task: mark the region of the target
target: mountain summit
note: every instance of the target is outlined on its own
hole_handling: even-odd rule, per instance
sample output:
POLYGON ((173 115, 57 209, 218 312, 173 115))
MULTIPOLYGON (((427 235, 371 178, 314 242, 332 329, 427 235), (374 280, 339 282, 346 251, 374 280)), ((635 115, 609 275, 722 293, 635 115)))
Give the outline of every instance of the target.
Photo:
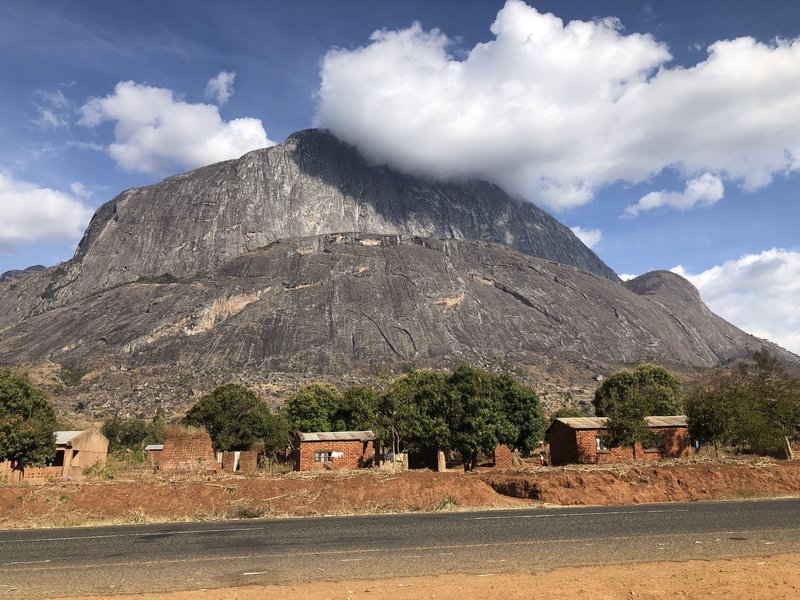
POLYGON ((90 366, 106 364, 213 366, 340 374, 371 365, 497 360, 531 364, 547 355, 586 362, 587 357, 621 363, 651 360, 710 367, 748 354, 765 344, 714 315, 703 305, 692 285, 673 273, 655 272, 625 283, 567 228, 532 204, 516 201, 492 184, 476 181, 442 183, 425 180, 367 163, 356 150, 322 130, 307 130, 291 135, 285 143, 169 178, 155 185, 125 191, 97 210, 72 260, 44 271, 16 272, 0 279, 0 363, 44 359, 90 366))

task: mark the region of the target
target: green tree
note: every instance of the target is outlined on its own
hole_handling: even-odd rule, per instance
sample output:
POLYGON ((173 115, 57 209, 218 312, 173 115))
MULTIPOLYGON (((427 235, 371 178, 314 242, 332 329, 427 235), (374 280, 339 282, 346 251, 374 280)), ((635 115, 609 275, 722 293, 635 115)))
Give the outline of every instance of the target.
POLYGON ((451 447, 450 427, 452 406, 451 390, 448 383, 446 374, 438 371, 414 369, 391 383, 380 407, 380 414, 394 451, 424 451, 451 447))
POLYGON ((113 417, 105 421, 101 428, 101 432, 109 439, 109 451, 114 452, 125 450, 138 450, 142 448, 149 432, 147 423, 140 419, 122 419, 118 417, 113 417))
POLYGON ((281 418, 271 413, 268 406, 254 393, 237 384, 226 384, 218 387, 202 397, 187 413, 184 419, 184 424, 203 427, 209 432, 215 449, 220 450, 248 450, 255 444, 273 447, 288 440, 274 438, 284 436, 281 418))
POLYGON ((301 432, 327 432, 335 430, 333 421, 337 411, 342 406, 343 396, 334 385, 324 383, 313 383, 303 387, 291 397, 285 408, 285 413, 292 433, 301 432))
POLYGON ((145 441, 146 444, 163 444, 166 438, 167 422, 165 411, 163 407, 158 407, 154 416, 148 425, 148 432, 145 441))
POLYGON ((687 403, 687 412, 693 435, 702 440, 714 442, 716 448, 719 442, 733 438, 742 446, 756 453, 766 453, 778 451, 784 447, 786 436, 793 434, 795 425, 800 419, 800 379, 789 374, 767 350, 761 350, 753 356, 753 364, 739 363, 732 370, 718 372, 692 390, 687 403))
POLYGON ((615 405, 620 402, 628 403, 634 398, 645 403, 649 415, 669 415, 680 414, 683 410, 683 391, 681 383, 673 374, 663 367, 646 363, 637 366, 634 370, 623 369, 615 373, 601 384, 596 390, 593 402, 597 416, 610 416, 615 405))
POLYGON ((602 383, 595 392, 594 403, 596 415, 608 417, 609 441, 610 446, 629 446, 635 449, 637 441, 647 448, 655 443, 655 438, 645 420, 645 416, 680 414, 683 410, 683 390, 680 381, 664 367, 650 364, 641 364, 633 370, 620 370, 602 383))
POLYGON ((0 368, 0 460, 17 461, 21 466, 43 464, 55 456, 55 432, 56 421, 54 412, 43 393, 32 385, 26 373, 17 373, 8 368, 0 368))
POLYGON ((335 431, 352 431, 375 430, 379 429, 378 408, 380 404, 380 397, 373 387, 356 385, 348 388, 343 395, 341 401, 335 407, 330 420, 335 431))
POLYGON ((448 384, 452 390, 449 396, 452 406, 450 413, 453 419, 449 422, 451 445, 447 449, 457 449, 463 458, 465 468, 474 469, 477 465, 479 453, 492 451, 501 440, 510 440, 520 433, 502 408, 503 400, 500 387, 493 374, 467 365, 461 365, 448 377, 448 384))
POLYGON ((569 407, 562 407, 552 414, 550 418, 551 424, 555 419, 562 418, 579 418, 588 416, 582 411, 578 409, 569 407))
POLYGON ((520 384, 508 375, 498 375, 463 364, 450 374, 427 370, 415 370, 391 383, 379 413, 386 423, 385 430, 390 433, 395 450, 403 449, 413 451, 456 450, 461 454, 466 468, 475 467, 480 454, 491 452, 497 444, 506 444, 525 451, 535 447, 541 438, 544 426, 538 397, 533 390, 520 384))
POLYGON ((498 390, 501 405, 498 408, 513 428, 505 435, 501 435, 499 441, 523 452, 528 452, 537 448, 543 439, 546 425, 538 395, 532 388, 521 384, 509 375, 495 376, 495 385, 498 390))
POLYGON ((686 396, 686 413, 688 418, 689 432, 694 439, 707 443, 712 443, 717 455, 721 444, 733 437, 737 418, 737 407, 742 388, 742 382, 734 379, 731 373, 717 371, 707 376, 705 380, 692 388, 686 396))

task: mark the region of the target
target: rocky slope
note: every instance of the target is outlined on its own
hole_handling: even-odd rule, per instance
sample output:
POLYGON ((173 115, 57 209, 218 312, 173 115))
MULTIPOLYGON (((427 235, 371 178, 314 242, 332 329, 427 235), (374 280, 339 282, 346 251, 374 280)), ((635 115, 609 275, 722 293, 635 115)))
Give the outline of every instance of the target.
MULTIPOLYGON (((99 373, 79 403, 96 402, 93 392, 122 372, 180 374, 168 390, 133 382, 125 396, 132 403, 162 402, 201 371, 259 374, 260 379, 279 372, 303 378, 417 365, 492 364, 535 366, 554 360, 586 369, 649 360, 696 369, 719 365, 767 346, 786 361, 798 364, 796 356, 741 331, 709 312, 690 283, 671 273, 655 272, 624 283, 562 224, 532 205, 516 202, 495 186, 482 182, 432 183, 368 164, 351 148, 322 131, 310 130, 293 135, 283 144, 167 179, 156 185, 124 192, 98 209, 73 259, 56 267, 12 272, 0 277, 0 364, 45 361, 76 365, 99 373)), ((101 407, 121 409, 111 391, 102 398, 101 407)))
POLYGON ((292 134, 284 144, 248 153, 239 159, 222 162, 169 178, 156 185, 125 191, 101 207, 92 219, 73 260, 28 282, 31 293, 4 294, 0 288, 0 303, 20 309, 0 314, 0 328, 14 323, 27 314, 60 306, 117 285, 168 274, 176 278, 203 277, 232 258, 282 239, 343 232, 353 232, 492 241, 505 244, 521 252, 579 267, 618 282, 617 275, 563 225, 530 203, 516 202, 496 186, 484 182, 442 183, 421 180, 384 167, 368 165, 354 149, 322 130, 308 130, 292 134))
POLYGON ((525 255, 502 245, 472 241, 411 238, 394 235, 333 234, 283 241, 230 260, 202 278, 187 280, 144 280, 121 285, 25 319, 20 325, 4 330, 0 339, 0 363, 48 358, 59 363, 140 365, 161 364, 207 368, 218 366, 264 368, 278 371, 341 374, 363 366, 466 361, 475 362, 491 357, 525 365, 541 354, 599 358, 623 363, 650 360, 700 366, 714 366, 758 349, 764 344, 707 311, 690 284, 674 274, 653 273, 623 285, 577 268, 525 255))

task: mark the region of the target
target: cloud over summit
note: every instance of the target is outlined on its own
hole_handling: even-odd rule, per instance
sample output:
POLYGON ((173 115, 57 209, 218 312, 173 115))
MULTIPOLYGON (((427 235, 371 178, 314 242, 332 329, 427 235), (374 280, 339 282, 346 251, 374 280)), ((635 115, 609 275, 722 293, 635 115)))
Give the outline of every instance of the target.
MULTIPOLYGON (((114 142, 108 148, 108 152, 116 162, 126 170, 158 175, 168 173, 178 167, 190 169, 227 159, 237 158, 246 152, 274 144, 267 137, 261 120, 247 117, 224 121, 220 115, 218 106, 200 103, 190 103, 176 98, 172 90, 125 81, 117 84, 113 93, 103 97, 92 98, 82 106, 80 124, 89 127, 96 127, 106 120, 114 123, 114 142)), ((220 103, 232 94, 231 87, 223 82, 212 90, 220 103)), ((230 74, 229 85, 233 83, 233 74, 230 74)))
MULTIPOLYGON (((399 31, 377 30, 365 46, 351 50, 329 50, 322 63, 317 123, 358 147, 370 159, 411 172, 443 178, 481 177, 495 182, 510 192, 557 210, 588 203, 599 188, 620 181, 640 184, 666 169, 673 169, 688 183, 686 192, 661 193, 661 206, 690 206, 695 182, 730 182, 752 190, 769 184, 775 176, 800 170, 800 42, 795 39, 765 43, 749 38, 719 41, 708 47, 706 59, 689 68, 671 65, 670 49, 650 35, 626 34, 619 20, 611 18, 566 23, 552 14, 543 14, 519 0, 509 0, 490 27, 495 39, 459 53, 455 42, 438 30, 425 31, 418 23, 399 31)), ((698 195, 694 204, 711 202, 715 188, 698 195)))

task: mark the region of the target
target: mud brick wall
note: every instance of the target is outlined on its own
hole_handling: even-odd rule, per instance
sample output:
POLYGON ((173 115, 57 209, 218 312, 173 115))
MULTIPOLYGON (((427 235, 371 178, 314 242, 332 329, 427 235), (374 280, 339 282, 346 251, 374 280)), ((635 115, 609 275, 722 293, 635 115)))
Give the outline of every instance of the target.
MULTIPOLYGON (((255 472, 257 469, 258 450, 239 451, 239 457, 238 472, 242 473, 247 472, 255 472)), ((222 470, 226 472, 233 472, 236 464, 235 459, 236 451, 222 451, 222 470)))
POLYGON ((26 467, 22 476, 22 481, 28 482, 45 481, 57 480, 63 477, 63 471, 62 467, 26 467))
POLYGON ((512 468, 512 451, 507 445, 497 445, 494 450, 494 468, 512 468))
POLYGON ((350 441, 311 441, 299 442, 299 449, 295 451, 294 469, 300 471, 327 470, 345 470, 372 467, 375 463, 376 452, 373 442, 363 442, 356 440, 350 441), (314 460, 315 452, 342 452, 344 457, 334 458, 328 462, 319 462, 314 460))
POLYGON ((558 465, 578 463, 579 461, 578 447, 575 430, 558 421, 554 421, 552 425, 547 432, 547 436, 550 448, 550 459, 552 465, 558 465))
POLYGON ((219 468, 209 435, 205 433, 193 433, 170 436, 165 440, 164 447, 158 458, 157 468, 162 471, 216 472, 219 468))
POLYGON ((667 458, 689 458, 692 454, 692 450, 690 442, 688 428, 680 427, 672 427, 668 428, 652 428, 654 434, 662 436, 664 443, 664 449, 662 457, 667 458))

